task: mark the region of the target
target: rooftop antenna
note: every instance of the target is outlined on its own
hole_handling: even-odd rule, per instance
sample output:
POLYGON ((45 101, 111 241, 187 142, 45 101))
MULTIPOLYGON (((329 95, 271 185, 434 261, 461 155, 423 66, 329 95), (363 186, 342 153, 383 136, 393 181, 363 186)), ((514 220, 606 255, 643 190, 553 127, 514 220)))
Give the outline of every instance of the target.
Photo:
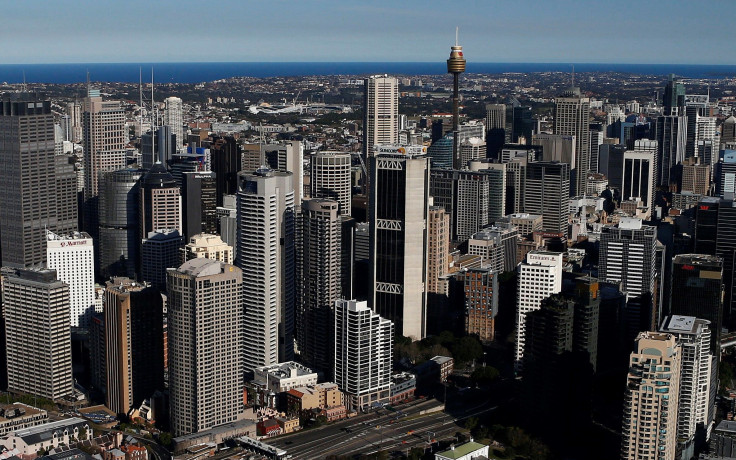
POLYGON ((21 91, 25 93, 26 91, 27 93, 26 79, 25 70, 23 70, 23 82, 21 87, 21 91))
POLYGON ((140 109, 139 118, 139 136, 143 134, 142 130, 143 128, 143 101, 142 78, 142 67, 139 66, 139 111, 140 109))
POLYGON ((574 64, 572 64, 572 68, 571 81, 571 87, 574 88, 575 86, 575 82, 574 84, 575 79, 575 75, 574 64))
POLYGON ((260 133, 259 140, 260 146, 259 144, 260 152, 260 162, 263 167, 264 167, 268 166, 266 165, 265 154, 263 144, 264 142, 263 137, 263 133, 262 122, 259 122, 259 129, 260 133))
POLYGON ((155 151, 155 116, 154 93, 154 69, 152 65, 151 70, 151 123, 152 155, 152 160, 154 164, 158 162, 155 151))
POLYGON ((456 35, 455 46, 460 46, 458 45, 459 41, 459 26, 456 26, 456 35))
POLYGON ((87 97, 90 97, 90 77, 89 70, 87 70, 86 73, 86 79, 87 93, 87 97))

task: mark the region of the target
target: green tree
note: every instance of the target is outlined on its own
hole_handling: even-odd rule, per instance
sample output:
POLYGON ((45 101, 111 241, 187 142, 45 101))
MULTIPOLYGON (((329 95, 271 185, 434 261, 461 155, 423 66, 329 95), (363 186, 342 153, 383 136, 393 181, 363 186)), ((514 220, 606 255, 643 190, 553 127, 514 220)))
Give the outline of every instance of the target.
POLYGON ((163 431, 159 433, 158 439, 160 444, 164 447, 168 449, 170 449, 172 442, 172 437, 170 433, 168 432, 163 432, 163 431))
POLYGON ((466 363, 483 356, 483 350, 480 342, 476 337, 470 336, 464 336, 455 342, 452 348, 453 356, 457 362, 466 363))
POLYGON ((465 421, 464 428, 470 431, 474 430, 478 425, 478 418, 476 417, 470 417, 465 421))
POLYGON ((723 394, 727 389, 732 387, 732 383, 734 376, 734 370, 732 364, 724 359, 720 362, 719 366, 720 386, 720 390, 723 394))
POLYGON ((490 366, 483 366, 475 369, 471 375, 471 380, 475 383, 483 385, 489 384, 498 379, 499 375, 499 371, 495 368, 490 366))
POLYGON ((422 459, 424 455, 424 451, 420 448, 415 447, 410 450, 408 457, 409 460, 420 460, 422 459))

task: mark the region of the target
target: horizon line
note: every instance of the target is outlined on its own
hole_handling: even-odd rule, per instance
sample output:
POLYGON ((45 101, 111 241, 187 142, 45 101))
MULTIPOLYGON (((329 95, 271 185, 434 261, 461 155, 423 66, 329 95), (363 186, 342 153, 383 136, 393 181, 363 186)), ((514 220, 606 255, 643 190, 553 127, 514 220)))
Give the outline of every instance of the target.
MULTIPOLYGON (((62 62, 7 63, 0 64, 0 66, 71 65, 139 65, 172 64, 429 64, 444 65, 445 61, 348 61, 340 60, 332 61, 328 60, 298 61, 281 60, 277 61, 201 61, 136 61, 62 62)), ((705 66, 736 67, 736 64, 696 63, 661 63, 639 62, 612 62, 590 61, 470 61, 469 64, 546 64, 563 65, 567 64, 588 65, 635 65, 658 66, 705 66)))

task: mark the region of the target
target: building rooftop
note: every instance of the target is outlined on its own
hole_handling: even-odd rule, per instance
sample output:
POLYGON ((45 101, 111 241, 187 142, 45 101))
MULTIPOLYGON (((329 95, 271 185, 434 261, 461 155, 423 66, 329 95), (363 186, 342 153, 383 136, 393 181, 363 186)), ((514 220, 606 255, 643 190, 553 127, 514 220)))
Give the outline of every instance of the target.
POLYGON ((177 270, 181 272, 195 277, 216 275, 224 272, 224 268, 227 264, 217 261, 205 258, 197 258, 188 261, 181 265, 177 270))
POLYGON ((661 332, 682 333, 692 333, 694 334, 698 332, 698 325, 710 325, 709 321, 690 316, 676 315, 669 316, 671 317, 666 317, 661 328, 661 332))
POLYGON ((13 435, 23 439, 29 445, 52 439, 54 432, 61 431, 76 426, 87 425, 87 421, 81 418, 73 417, 74 418, 65 419, 46 423, 39 425, 18 430, 12 433, 13 435))
POLYGON ((679 254, 674 257, 673 263, 684 264, 696 266, 700 266, 711 267, 720 269, 724 260, 718 256, 703 254, 679 254))
POLYGON ((448 450, 442 452, 438 452, 437 455, 447 458, 454 459, 460 458, 481 449, 485 448, 486 446, 482 444, 471 441, 462 444, 448 450))
POLYGON ((309 368, 299 363, 292 361, 278 363, 270 366, 266 366, 255 368, 254 371, 257 374, 263 374, 268 373, 269 376, 277 379, 298 377, 312 374, 316 375, 316 372, 309 368))
POLYGON ((723 433, 727 433, 736 435, 736 421, 723 420, 719 423, 715 429, 715 431, 723 433))
POLYGON ((47 230, 46 233, 47 241, 59 241, 70 240, 87 239, 91 239, 91 237, 88 233, 75 231, 70 233, 59 235, 47 230))

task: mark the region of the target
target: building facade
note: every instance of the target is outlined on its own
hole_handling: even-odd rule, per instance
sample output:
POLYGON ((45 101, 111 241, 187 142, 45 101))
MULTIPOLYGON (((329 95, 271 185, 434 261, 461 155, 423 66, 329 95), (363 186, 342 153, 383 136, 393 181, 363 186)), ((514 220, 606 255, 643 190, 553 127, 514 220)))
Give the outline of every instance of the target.
POLYGON ((86 329, 89 325, 91 318, 95 312, 95 301, 94 280, 95 274, 93 241, 89 234, 77 232, 63 235, 57 235, 48 231, 47 236, 47 268, 56 270, 58 279, 69 285, 70 303, 70 314, 71 326, 86 329))

